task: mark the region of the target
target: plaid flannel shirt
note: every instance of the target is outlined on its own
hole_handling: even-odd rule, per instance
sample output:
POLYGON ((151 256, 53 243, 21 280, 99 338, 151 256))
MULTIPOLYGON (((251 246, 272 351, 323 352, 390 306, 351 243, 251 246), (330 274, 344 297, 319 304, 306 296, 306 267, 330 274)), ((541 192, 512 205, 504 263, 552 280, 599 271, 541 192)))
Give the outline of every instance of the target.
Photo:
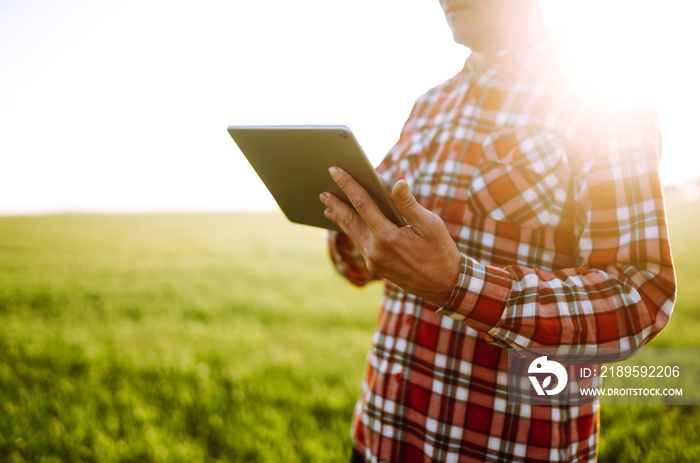
MULTIPOLYGON (((390 186, 403 177, 421 205, 441 216, 462 255, 458 281, 445 307, 436 307, 387 281, 353 423, 355 447, 368 462, 461 461, 595 461, 599 428, 599 403, 564 406, 518 405, 507 402, 507 349, 552 348, 586 362, 601 348, 618 348, 625 355, 645 345, 668 323, 675 295, 675 281, 658 170, 660 135, 655 112, 648 106, 617 103, 579 85, 564 72, 548 39, 538 38, 515 49, 503 51, 488 65, 471 55, 461 73, 419 97, 396 145, 377 169, 390 186)), ((357 286, 374 280, 347 236, 332 232, 329 238, 332 259, 337 269, 357 286)))

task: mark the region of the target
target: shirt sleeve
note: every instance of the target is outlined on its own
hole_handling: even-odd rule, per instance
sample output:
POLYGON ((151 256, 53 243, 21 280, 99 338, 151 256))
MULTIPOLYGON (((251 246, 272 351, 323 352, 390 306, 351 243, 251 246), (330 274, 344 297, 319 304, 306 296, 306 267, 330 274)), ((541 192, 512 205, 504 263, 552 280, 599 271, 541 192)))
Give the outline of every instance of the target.
POLYGON ((459 279, 448 301, 438 312, 464 322, 491 337, 499 344, 517 349, 556 348, 558 353, 584 359, 603 348, 617 349, 623 359, 652 340, 668 322, 675 298, 676 283, 667 228, 662 190, 658 176, 658 164, 660 153, 660 132, 655 114, 650 107, 648 111, 621 112, 607 120, 604 137, 589 160, 584 160, 581 180, 572 193, 576 209, 576 225, 580 266, 552 271, 514 265, 502 267, 484 265, 465 255, 461 259, 459 279))
POLYGON ((355 247, 354 244, 347 234, 335 231, 329 231, 327 237, 330 255, 331 259, 336 270, 351 283, 356 286, 362 287, 371 282, 378 279, 367 269, 364 259, 360 253, 355 247))

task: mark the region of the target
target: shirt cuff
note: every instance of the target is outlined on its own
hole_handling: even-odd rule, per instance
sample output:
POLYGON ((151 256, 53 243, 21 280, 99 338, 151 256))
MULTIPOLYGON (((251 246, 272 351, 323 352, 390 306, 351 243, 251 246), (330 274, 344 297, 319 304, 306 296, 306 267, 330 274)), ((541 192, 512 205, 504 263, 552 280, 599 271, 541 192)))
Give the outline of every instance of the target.
POLYGON ((512 278, 509 273, 496 267, 483 265, 472 259, 462 254, 460 262, 460 273, 457 283, 445 305, 435 312, 464 322, 473 328, 486 333, 497 325, 502 316, 507 304, 511 288, 512 278))
POLYGON ((364 259, 360 253, 346 234, 330 230, 328 233, 328 241, 331 259, 338 273, 342 275, 355 286, 361 287, 377 278, 367 270, 364 259))

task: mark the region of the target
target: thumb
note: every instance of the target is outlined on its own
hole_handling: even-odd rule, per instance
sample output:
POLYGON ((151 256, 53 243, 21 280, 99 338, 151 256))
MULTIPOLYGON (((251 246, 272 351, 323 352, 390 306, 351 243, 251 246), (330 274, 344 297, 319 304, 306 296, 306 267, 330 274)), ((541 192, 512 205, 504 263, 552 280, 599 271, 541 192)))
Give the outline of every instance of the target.
POLYGON ((428 210, 418 203, 418 202, 410 191, 405 180, 401 179, 394 186, 391 192, 391 197, 399 212, 410 222, 415 226, 422 226, 426 221, 427 215, 430 214, 428 210))

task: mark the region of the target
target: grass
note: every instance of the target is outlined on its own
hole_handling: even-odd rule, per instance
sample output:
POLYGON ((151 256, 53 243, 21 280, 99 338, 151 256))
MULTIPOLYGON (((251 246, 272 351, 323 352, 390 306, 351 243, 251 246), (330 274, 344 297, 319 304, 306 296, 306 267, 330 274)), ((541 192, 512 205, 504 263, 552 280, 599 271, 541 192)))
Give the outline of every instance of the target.
MULTIPOLYGON (((68 215, 0 218, 0 461, 158 462, 162 461, 303 462, 347 461, 351 443, 349 424, 373 330, 381 288, 378 284, 357 291, 333 273, 326 255, 323 231, 289 224, 278 214, 162 215, 68 215)), ((700 410, 696 407, 612 407, 602 410, 601 461, 700 461, 700 410)), ((700 266, 694 231, 700 226, 700 203, 673 202, 668 209, 680 286, 678 305, 670 326, 653 343, 659 347, 700 347, 696 334, 700 328, 700 266)))

